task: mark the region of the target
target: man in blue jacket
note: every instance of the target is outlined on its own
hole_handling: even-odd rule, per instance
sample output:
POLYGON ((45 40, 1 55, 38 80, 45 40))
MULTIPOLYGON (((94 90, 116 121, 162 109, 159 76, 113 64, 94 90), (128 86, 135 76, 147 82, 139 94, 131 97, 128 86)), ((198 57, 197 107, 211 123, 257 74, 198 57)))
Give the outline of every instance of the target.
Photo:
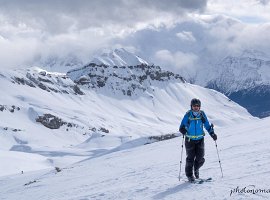
POLYGON ((186 161, 185 172, 188 179, 191 182, 195 180, 195 178, 199 178, 199 168, 203 165, 205 161, 204 156, 204 138, 205 134, 203 128, 204 127, 208 132, 213 139, 213 140, 217 140, 217 136, 214 132, 213 125, 210 125, 205 113, 201 109, 200 111, 201 105, 201 101, 195 98, 191 100, 191 109, 185 114, 183 119, 180 125, 179 131, 185 136, 185 140, 186 156, 187 154, 186 161), (194 172, 195 177, 193 175, 193 168, 194 172))

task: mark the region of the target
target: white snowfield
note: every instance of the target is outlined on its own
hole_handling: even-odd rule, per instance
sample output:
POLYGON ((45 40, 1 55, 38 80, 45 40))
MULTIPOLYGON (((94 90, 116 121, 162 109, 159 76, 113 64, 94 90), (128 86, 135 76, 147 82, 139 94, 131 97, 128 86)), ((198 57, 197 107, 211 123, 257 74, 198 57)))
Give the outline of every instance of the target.
MULTIPOLYGON (((269 130, 268 126, 270 119, 260 120, 251 116, 247 111, 218 92, 193 85, 172 80, 152 85, 152 92, 147 95, 143 96, 105 95, 91 89, 80 88, 84 95, 80 95, 73 90, 75 84, 69 78, 62 74, 44 72, 38 69, 29 69, 28 77, 37 80, 42 79, 44 84, 38 87, 39 82, 35 83, 35 87, 16 83, 12 77, 19 77, 19 83, 25 76, 25 72, 21 71, 4 72, 0 73, 0 171, 0 199, 96 199, 227 199, 231 198, 244 199, 269 198, 269 194, 262 193, 252 194, 230 194, 231 190, 238 186, 259 189, 267 189, 269 182, 267 178, 269 171, 269 130), (195 97, 200 98, 202 102, 202 108, 208 116, 209 121, 215 124, 224 176, 221 178, 217 154, 214 143, 210 137, 206 135, 206 162, 201 171, 201 177, 212 177, 214 182, 195 185, 178 181, 179 164, 181 148, 181 137, 145 145, 144 144, 154 142, 147 137, 177 133, 180 122, 185 113, 189 108, 190 100, 195 97), (56 116, 64 122, 58 129, 50 129, 35 121, 40 115, 49 114, 56 116), (55 167, 61 168, 60 172, 56 173, 55 167)), ((183 169, 181 177, 185 178, 183 169)), ((184 169, 185 161, 182 167, 184 169)))
MULTIPOLYGON (((18 199, 56 199, 60 200, 113 199, 270 199, 269 174, 269 160, 270 152, 269 147, 270 141, 268 124, 270 123, 270 118, 266 118, 262 120, 244 122, 237 125, 220 128, 215 129, 218 136, 217 142, 224 175, 222 179, 214 142, 208 134, 205 138, 206 162, 200 171, 201 177, 212 177, 214 181, 201 184, 192 184, 182 181, 178 182, 179 165, 181 146, 181 137, 138 147, 110 153, 94 158, 90 158, 65 168, 61 172, 51 171, 47 170, 5 177, 1 177, 0 185, 1 199, 5 200, 18 199)), ((183 171, 181 178, 185 179, 183 171)), ((185 164, 184 160, 182 168, 185 164)))

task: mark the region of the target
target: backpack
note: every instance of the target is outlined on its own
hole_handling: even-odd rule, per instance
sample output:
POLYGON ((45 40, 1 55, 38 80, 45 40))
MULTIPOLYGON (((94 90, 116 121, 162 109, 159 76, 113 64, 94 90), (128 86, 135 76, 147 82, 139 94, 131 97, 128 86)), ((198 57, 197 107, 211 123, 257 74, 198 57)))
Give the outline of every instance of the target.
POLYGON ((192 110, 190 110, 186 112, 189 114, 188 120, 188 124, 187 122, 188 126, 189 127, 191 119, 192 120, 197 120, 201 119, 203 124, 204 122, 205 124, 205 120, 206 122, 204 115, 205 115, 203 111, 200 110, 199 112, 200 114, 200 118, 194 118, 192 112, 192 110))

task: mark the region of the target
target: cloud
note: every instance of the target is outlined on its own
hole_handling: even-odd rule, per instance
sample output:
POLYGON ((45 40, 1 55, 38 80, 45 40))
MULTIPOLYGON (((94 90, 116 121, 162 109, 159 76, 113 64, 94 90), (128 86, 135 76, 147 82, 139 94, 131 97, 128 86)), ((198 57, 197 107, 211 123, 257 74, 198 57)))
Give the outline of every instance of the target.
POLYGON ((263 5, 267 5, 270 1, 270 0, 256 0, 263 5))
POLYGON ((156 60, 160 65, 165 66, 172 68, 176 69, 174 70, 176 71, 182 68, 193 68, 196 63, 198 59, 198 58, 195 54, 191 53, 186 53, 179 51, 177 51, 173 53, 168 50, 164 49, 166 50, 160 50, 155 53, 155 56, 156 60))
POLYGON ((22 67, 21 64, 27 62, 32 61, 33 57, 34 53, 35 54, 38 41, 34 39, 26 39, 20 40, 22 39, 18 39, 11 41, 10 41, 2 37, 0 37, 0 44, 1 48, 0 53, 0 59, 1 63, 0 67, 2 68, 17 67, 22 67), (14 43, 16 43, 16 46, 14 46, 14 43))
POLYGON ((15 24, 23 23, 27 25, 53 34, 66 32, 75 29, 79 30, 91 27, 102 27, 113 24, 127 26, 133 26, 138 23, 146 23, 154 18, 166 17, 168 15, 182 15, 189 11, 203 10, 206 6, 206 0, 170 0, 166 1, 160 0, 134 0, 130 1, 122 0, 90 0, 92 1, 84 0, 50 0, 44 1, 28 0, 24 1, 16 0, 11 1, 7 0, 1 0, 0 14, 6 16, 10 23, 15 24))
POLYGON ((236 18, 246 23, 257 23, 255 24, 269 22, 270 18, 270 13, 269 11, 270 7, 269 0, 236 0, 238 1, 232 0, 208 0, 207 9, 206 8, 206 13, 211 14, 221 14, 236 18))
POLYGON ((206 38, 205 48, 205 52, 211 55, 212 60, 215 56, 217 59, 221 59, 229 55, 236 56, 240 55, 244 50, 254 49, 268 53, 270 48, 267 42, 267 37, 270 33, 270 23, 256 24, 247 24, 235 19, 226 16, 218 15, 216 17, 212 16, 207 20, 201 19, 207 22, 203 29, 207 31, 203 37, 206 38))
POLYGON ((45 59, 53 56, 54 57, 64 58, 72 54, 76 56, 80 59, 86 62, 90 60, 92 55, 99 49, 106 48, 113 45, 113 41, 115 37, 113 34, 105 34, 106 29, 97 28, 95 29, 88 29, 66 33, 54 35, 49 34, 36 29, 32 29, 25 26, 19 28, 15 26, 9 25, 4 26, 0 27, 0 32, 3 34, 0 34, 0 68, 16 68, 25 67, 31 65, 35 60, 40 59, 45 60, 45 59))
POLYGON ((181 39, 181 40, 186 41, 192 42, 196 42, 196 40, 193 35, 192 32, 184 31, 178 33, 175 35, 181 39))
POLYGON ((236 55, 245 49, 259 49, 268 53, 270 50, 267 44, 269 32, 269 23, 250 24, 246 21, 258 21, 269 18, 270 13, 263 11, 270 7, 267 1, 261 1, 253 0, 245 4, 240 0, 241 4, 232 0, 225 1, 219 0, 185 0, 172 0, 168 1, 160 0, 135 0, 131 1, 119 0, 106 1, 102 0, 80 0, 76 1, 70 0, 50 0, 44 1, 28 0, 24 1, 16 0, 11 1, 0 0, 1 5, 0 10, 0 68, 6 68, 16 66, 25 66, 31 64, 31 60, 44 59, 51 56, 56 56, 64 58, 72 54, 87 62, 102 48, 126 47, 149 61, 175 70, 193 66, 197 67, 201 63, 215 62, 230 54, 236 55), (251 13, 251 8, 256 9, 260 15, 251 13), (227 13, 237 18, 213 13, 227 13), (205 11, 211 14, 205 15, 200 12, 205 11), (242 16, 244 23, 239 20, 242 16))
MULTIPOLYGON (((117 46, 122 46, 121 40, 131 34, 148 27, 157 27, 170 24, 182 17, 191 12, 200 12, 204 10, 207 4, 207 0, 170 0, 166 1, 160 0, 134 0, 130 1, 122 0, 76 0, 48 0, 44 1, 28 0, 23 1, 19 0, 0 0, 0 36, 1 40, 0 59, 0 67, 5 68, 15 66, 21 66, 29 64, 31 59, 53 55, 64 57, 72 53, 86 60, 99 49, 117 46), (16 58, 12 59, 14 55, 21 55, 16 58)), ((126 44, 131 48, 134 48, 133 45, 126 44)))
POLYGON ((213 66, 218 63, 227 56, 239 56, 246 50, 255 49, 266 53, 270 52, 270 48, 267 41, 270 33, 270 24, 247 24, 233 18, 223 15, 193 15, 183 21, 175 23, 173 26, 167 27, 166 26, 153 29, 150 28, 141 30, 131 34, 119 41, 123 46, 127 45, 134 46, 141 57, 157 65, 159 65, 166 69, 183 74, 188 73, 186 76, 192 77, 196 71, 205 71, 204 68, 209 66, 213 66), (188 40, 193 40, 196 39, 195 43, 188 40))

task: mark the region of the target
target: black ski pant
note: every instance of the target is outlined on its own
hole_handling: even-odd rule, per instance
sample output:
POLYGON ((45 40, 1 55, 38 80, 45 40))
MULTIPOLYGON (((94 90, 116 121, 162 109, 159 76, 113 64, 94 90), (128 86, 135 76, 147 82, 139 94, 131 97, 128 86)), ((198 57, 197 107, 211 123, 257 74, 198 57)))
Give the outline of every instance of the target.
POLYGON ((200 140, 193 140, 186 137, 185 141, 186 155, 187 155, 186 160, 185 172, 188 177, 193 175, 193 167, 194 169, 194 170, 198 170, 204 163, 205 162, 204 155, 204 138, 203 138, 200 140))

